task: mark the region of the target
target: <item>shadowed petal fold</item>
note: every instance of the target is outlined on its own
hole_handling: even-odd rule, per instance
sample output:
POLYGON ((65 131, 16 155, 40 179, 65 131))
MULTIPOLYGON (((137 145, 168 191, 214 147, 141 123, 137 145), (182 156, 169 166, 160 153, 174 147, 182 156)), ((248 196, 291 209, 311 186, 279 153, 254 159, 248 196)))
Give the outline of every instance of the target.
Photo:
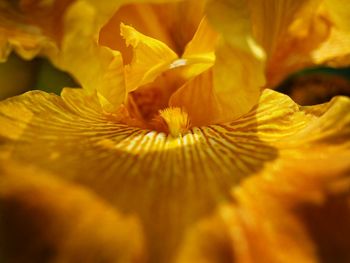
POLYGON ((1 258, 7 262, 45 262, 49 261, 60 262, 96 262, 102 260, 108 262, 140 262, 144 257, 142 232, 138 220, 130 216, 121 215, 116 209, 105 202, 95 194, 87 189, 63 180, 59 177, 30 166, 24 168, 15 163, 0 163, 0 197, 1 209, 0 244, 1 258))
POLYGON ((265 83, 265 78, 263 72, 265 56, 263 52, 253 39, 251 21, 249 20, 248 7, 246 1, 234 1, 221 0, 219 1, 208 1, 206 8, 208 19, 212 24, 214 29, 223 36, 217 45, 215 54, 217 58, 213 67, 212 92, 216 101, 213 102, 214 109, 213 110, 214 114, 211 123, 218 123, 236 119, 249 111, 256 103, 260 95, 261 90, 265 83))

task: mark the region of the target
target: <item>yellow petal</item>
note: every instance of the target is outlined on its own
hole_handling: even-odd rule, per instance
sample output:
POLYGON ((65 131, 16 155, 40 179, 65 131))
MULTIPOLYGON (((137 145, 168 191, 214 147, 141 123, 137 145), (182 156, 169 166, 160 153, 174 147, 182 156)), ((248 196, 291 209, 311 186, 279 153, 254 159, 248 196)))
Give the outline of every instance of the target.
POLYGON ((162 42, 144 35, 138 32, 130 26, 121 24, 121 33, 127 44, 133 46, 133 59, 130 65, 126 67, 126 87, 128 92, 134 91, 139 87, 152 82, 163 72, 169 69, 172 62, 178 58, 177 54, 162 42))
POLYGON ((331 262, 335 260, 346 263, 350 258, 350 254, 348 250, 350 230, 348 226, 350 220, 349 207, 350 193, 349 161, 350 153, 350 119, 349 115, 350 103, 349 98, 337 98, 330 103, 312 107, 301 107, 299 112, 297 105, 293 105, 280 95, 265 91, 261 103, 261 111, 267 110, 266 115, 262 114, 257 120, 259 137, 265 141, 269 141, 278 151, 278 156, 270 162, 266 162, 264 168, 231 190, 233 200, 221 206, 210 216, 196 223, 188 231, 180 250, 177 263, 202 262, 209 263, 224 262, 228 258, 233 262, 291 262, 331 262), (282 103, 280 110, 268 113, 274 101, 282 103), (282 120, 293 107, 294 115, 282 120))
POLYGON ((22 16, 14 6, 7 1, 1 1, 0 6, 0 62, 4 62, 7 58, 13 49, 14 50, 25 59, 31 59, 39 53, 41 49, 45 49, 47 46, 51 45, 51 41, 45 36, 42 33, 38 28, 33 25, 29 24, 22 16))
POLYGON ((126 61, 130 60, 128 52, 121 38, 119 37, 120 33, 119 27, 121 23, 130 25, 143 34, 156 39, 166 44, 179 55, 182 54, 185 46, 192 37, 203 15, 203 8, 206 1, 188 0, 186 1, 161 1, 149 3, 146 1, 137 1, 137 3, 127 4, 123 5, 113 16, 103 28, 100 33, 100 43, 117 50, 121 50, 126 61))
POLYGON ((260 91, 265 82, 263 71, 264 61, 264 55, 261 49, 257 46, 252 37, 251 24, 248 19, 248 7, 244 1, 232 2, 224 0, 218 1, 209 1, 207 7, 207 15, 215 30, 222 34, 223 38, 218 44, 216 52, 216 62, 213 68, 213 82, 212 80, 214 98, 220 103, 214 103, 216 108, 212 111, 216 113, 211 120, 211 123, 216 123, 228 121, 236 119, 249 111, 256 103, 260 95, 260 91))
POLYGON ((3 47, 3 58, 14 48, 24 58, 29 59, 39 54, 49 57, 57 67, 72 74, 79 84, 91 92, 97 91, 100 97, 101 103, 106 111, 114 111, 125 99, 125 90, 123 64, 120 54, 98 44, 97 34, 100 29, 113 14, 119 3, 108 3, 104 0, 98 4, 87 1, 77 1, 73 3, 71 0, 59 1, 34 1, 28 0, 16 5, 16 12, 6 2, 1 7, 6 15, 0 22, 0 41, 3 47), (106 13, 107 6, 110 10, 106 13))
MULTIPOLYGON (((344 188, 343 184, 329 184, 330 180, 348 170, 350 122, 349 113, 350 99, 340 97, 327 104, 311 107, 301 107, 292 102, 288 97, 266 89, 258 104, 253 110, 234 122, 197 128, 177 137, 120 124, 113 116, 104 114, 96 97, 86 95, 81 89, 67 90, 62 93, 62 98, 41 92, 31 92, 0 103, 0 156, 6 163, 10 160, 23 165, 30 164, 69 184, 89 190, 118 211, 137 216, 144 231, 148 262, 170 261, 176 258, 182 247, 181 243, 189 229, 215 211, 217 207, 232 200, 231 192, 244 186, 242 179, 262 178, 263 182, 267 180, 272 190, 266 198, 280 208, 279 198, 273 194, 281 185, 283 192, 290 185, 295 193, 308 200, 314 196, 311 190, 318 191, 320 185, 333 189, 344 188), (299 186, 307 187, 306 197, 301 195, 299 186), (313 165, 306 167, 303 162, 313 158, 313 165), (302 176, 304 169, 312 178, 302 176), (284 164, 288 172, 284 175, 284 164)), ((259 196, 254 195, 244 207, 252 219, 258 220, 260 214, 254 205, 259 196)), ((265 222, 274 222, 288 212, 276 210, 265 222)), ((251 245, 260 251, 264 235, 251 245)), ((303 249, 295 246, 293 251, 298 252, 296 258, 302 258, 303 249)), ((248 224, 244 227, 253 232, 252 237, 260 231, 248 224)), ((283 222, 275 227, 280 231, 290 225, 283 222)), ((225 235, 239 233, 240 229, 225 231, 225 235)), ((218 249, 217 244, 209 243, 212 250, 218 249)), ((296 244, 292 236, 286 244, 296 244)), ((277 247, 286 243, 277 241, 273 245, 277 247)), ((254 186, 252 182, 249 193, 254 194, 254 186)), ((295 221, 298 227, 289 231, 299 231, 299 221, 295 221)), ((264 215, 270 215, 267 207, 264 215)), ((263 234, 270 228, 264 229, 263 234)))
POLYGON ((299 262, 331 262, 336 259, 340 262, 347 262, 350 258, 350 254, 347 248, 350 241, 348 237, 350 231, 348 225, 350 220, 349 199, 350 179, 348 175, 349 167, 348 159, 350 152, 348 147, 347 152, 336 150, 327 151, 322 155, 314 149, 309 150, 305 146, 293 153, 283 150, 280 157, 273 163, 269 169, 264 169, 262 173, 250 178, 238 187, 232 190, 233 202, 220 206, 213 215, 199 222, 189 230, 180 254, 178 262, 184 263, 191 262, 204 262, 208 263, 225 262, 228 257, 233 262, 284 262, 288 263, 299 262))
POLYGON ((255 35, 259 42, 263 44, 268 56, 266 73, 268 82, 267 87, 275 87, 290 74, 307 67, 327 64, 333 66, 345 66, 349 64, 349 31, 337 21, 344 15, 346 18, 347 7, 336 2, 315 0, 307 1, 291 1, 280 0, 276 1, 270 1, 268 5, 260 3, 252 5, 252 18, 255 30, 255 35), (270 2, 273 2, 273 12, 270 11, 270 2), (339 6, 341 6, 343 14, 338 14, 339 6))
POLYGON ((231 115, 227 115, 225 106, 229 106, 224 102, 217 98, 214 90, 213 89, 213 76, 212 70, 207 70, 207 71, 189 81, 175 92, 171 97, 169 103, 170 107, 178 107, 183 109, 190 116, 191 124, 194 126, 202 126, 217 121, 218 116, 229 118, 231 117, 231 115))
POLYGON ((348 1, 344 0, 324 0, 325 6, 326 8, 329 12, 332 19, 337 26, 339 28, 344 31, 348 32, 350 31, 350 27, 348 22, 350 18, 350 4, 348 1))
POLYGON ((197 76, 211 67, 212 67, 215 62, 215 50, 219 35, 211 27, 209 23, 205 17, 201 21, 191 41, 187 45, 183 54, 180 59, 186 67, 181 68, 181 76, 185 79, 190 79, 197 76))
POLYGON ((251 16, 255 38, 262 46, 266 52, 268 57, 274 52, 279 41, 284 37, 287 32, 289 27, 299 14, 305 8, 317 8, 318 0, 295 1, 291 0, 271 0, 267 1, 249 0, 249 11, 251 16))
POLYGON ((52 0, 48 1, 42 0, 19 0, 16 7, 20 12, 21 16, 25 18, 26 23, 30 24, 40 29, 41 34, 48 37, 58 43, 62 40, 62 37, 64 33, 62 21, 65 13, 70 5, 75 1, 71 0, 52 0))
POLYGON ((120 53, 99 45, 95 35, 98 30, 99 24, 96 22, 98 15, 93 6, 81 1, 71 5, 65 16, 65 34, 62 40, 61 48, 50 54, 50 58, 52 59, 56 66, 72 74, 81 85, 85 89, 93 93, 97 91, 100 97, 101 103, 107 111, 114 111, 125 100, 125 90, 123 64, 120 53))
POLYGON ((217 41, 218 35, 211 27, 208 22, 205 16, 201 21, 199 25, 197 30, 192 39, 187 45, 182 58, 189 59, 193 59, 198 56, 202 57, 203 56, 208 57, 208 61, 214 62, 215 57, 214 54, 215 48, 217 41))
POLYGON ((79 261, 92 262, 103 260, 107 262, 138 262, 144 255, 142 233, 137 220, 133 217, 121 215, 116 209, 100 198, 93 192, 86 188, 78 186, 63 180, 56 176, 31 167, 21 168, 18 164, 0 162, 0 198, 2 221, 0 231, 1 235, 0 239, 1 259, 7 262, 23 262, 27 261, 36 262, 48 261, 63 262, 75 262, 79 261))
POLYGON ((312 52, 312 58, 316 64, 329 64, 332 66, 340 67, 349 65, 350 61, 350 51, 349 47, 350 37, 350 29, 348 21, 350 17, 350 7, 348 1, 339 0, 333 1, 325 0, 319 11, 320 15, 325 17, 331 25, 330 31, 327 37, 317 49, 312 52))
POLYGON ((342 31, 334 27, 333 27, 326 41, 323 42, 317 49, 313 50, 311 54, 313 62, 316 64, 327 64, 333 67, 341 67, 346 66, 350 64, 350 36, 349 31, 342 31))

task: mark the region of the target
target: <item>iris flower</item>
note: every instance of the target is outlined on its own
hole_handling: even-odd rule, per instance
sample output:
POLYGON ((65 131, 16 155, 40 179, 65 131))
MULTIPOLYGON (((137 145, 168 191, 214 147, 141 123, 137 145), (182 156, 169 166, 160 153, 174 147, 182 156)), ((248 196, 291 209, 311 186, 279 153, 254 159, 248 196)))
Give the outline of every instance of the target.
POLYGON ((349 4, 344 0, 319 0, 299 1, 279 0, 151 1, 51 1, 24 0, 19 2, 1 1, 1 44, 3 59, 13 50, 28 59, 38 55, 47 57, 59 68, 73 75, 82 88, 65 88, 59 96, 39 91, 34 91, 0 102, 0 198, 1 202, 0 259, 6 262, 179 262, 349 262, 350 228, 349 190, 350 154, 350 100, 346 97, 337 97, 325 104, 313 106, 299 106, 287 96, 269 89, 293 71, 303 67, 317 64, 348 65, 349 4))

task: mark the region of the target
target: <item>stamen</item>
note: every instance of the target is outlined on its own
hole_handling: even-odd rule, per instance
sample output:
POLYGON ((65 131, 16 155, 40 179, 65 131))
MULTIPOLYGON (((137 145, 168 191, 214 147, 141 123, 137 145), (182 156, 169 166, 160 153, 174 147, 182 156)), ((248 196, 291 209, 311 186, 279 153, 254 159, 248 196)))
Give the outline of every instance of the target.
POLYGON ((168 131, 171 135, 175 137, 185 133, 189 130, 190 126, 190 120, 188 114, 180 108, 170 107, 159 111, 160 117, 165 121, 167 125, 168 131))

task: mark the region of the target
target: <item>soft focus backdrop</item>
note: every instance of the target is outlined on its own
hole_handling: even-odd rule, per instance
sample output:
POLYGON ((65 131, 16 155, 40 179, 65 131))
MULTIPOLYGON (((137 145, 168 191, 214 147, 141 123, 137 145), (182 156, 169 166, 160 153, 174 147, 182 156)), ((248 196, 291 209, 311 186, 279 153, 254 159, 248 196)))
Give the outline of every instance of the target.
POLYGON ((47 59, 38 58, 31 61, 26 61, 13 54, 12 54, 5 63, 0 63, 0 100, 26 92, 26 91, 38 89, 59 94, 62 88, 67 87, 76 87, 78 86, 73 79, 67 73, 57 70, 47 59))

